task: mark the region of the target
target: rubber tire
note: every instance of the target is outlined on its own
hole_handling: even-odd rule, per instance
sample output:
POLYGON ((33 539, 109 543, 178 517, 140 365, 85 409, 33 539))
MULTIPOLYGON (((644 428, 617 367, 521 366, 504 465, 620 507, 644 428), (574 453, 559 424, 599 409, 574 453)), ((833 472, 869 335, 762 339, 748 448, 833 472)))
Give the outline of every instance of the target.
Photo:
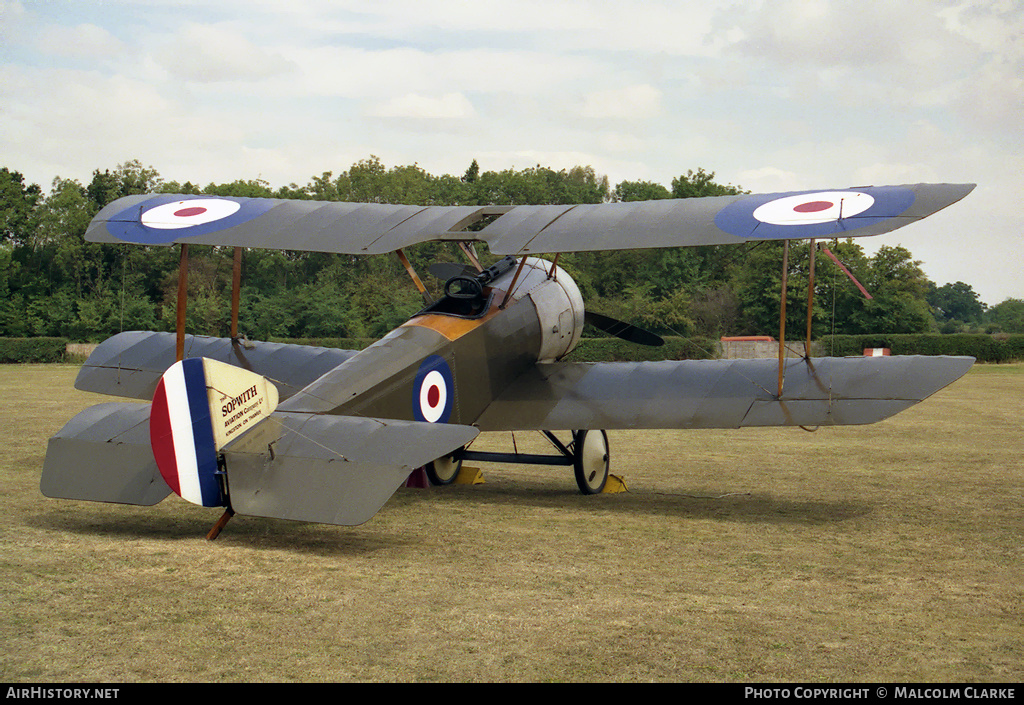
POLYGON ((573 451, 574 471, 576 481, 581 493, 587 495, 598 494, 602 492, 607 482, 610 464, 610 456, 606 431, 600 430, 595 431, 581 430, 576 432, 573 451))
POLYGON ((462 464, 462 459, 457 460, 453 460, 453 456, 449 455, 438 459, 429 463, 425 466, 425 471, 428 479, 433 486, 443 486, 453 484, 458 477, 462 464))

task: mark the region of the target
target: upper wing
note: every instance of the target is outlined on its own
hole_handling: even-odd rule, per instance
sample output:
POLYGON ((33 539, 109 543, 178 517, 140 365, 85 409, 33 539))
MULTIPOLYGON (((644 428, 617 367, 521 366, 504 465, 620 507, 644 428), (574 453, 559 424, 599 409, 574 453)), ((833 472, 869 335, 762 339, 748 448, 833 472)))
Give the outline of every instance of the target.
POLYGON ((816 191, 597 204, 494 206, 424 206, 180 195, 138 195, 119 199, 102 210, 91 223, 85 239, 96 242, 154 244, 188 243, 359 254, 380 254, 429 240, 473 240, 485 242, 494 255, 731 244, 768 239, 855 237, 880 234, 910 224, 960 200, 974 188, 974 184, 919 184, 816 191), (500 216, 477 231, 466 230, 473 224, 492 216, 500 216))
POLYGON ((547 429, 737 428, 753 426, 840 425, 874 423, 909 408, 964 375, 975 361, 969 357, 925 356, 862 357, 795 359, 786 361, 783 397, 777 397, 778 362, 770 359, 702 360, 627 363, 554 363, 537 365, 513 383, 482 414, 475 424, 481 431, 547 429))

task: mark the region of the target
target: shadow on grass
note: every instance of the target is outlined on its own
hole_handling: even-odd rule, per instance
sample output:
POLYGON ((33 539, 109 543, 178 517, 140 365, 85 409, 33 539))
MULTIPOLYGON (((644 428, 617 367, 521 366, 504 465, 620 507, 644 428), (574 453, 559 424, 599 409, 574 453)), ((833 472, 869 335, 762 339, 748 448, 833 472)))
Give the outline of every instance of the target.
POLYGON ((401 488, 385 507, 388 518, 376 517, 363 527, 343 527, 236 515, 214 542, 208 542, 205 536, 220 516, 220 510, 203 510, 175 502, 175 506, 139 507, 68 502, 26 518, 26 524, 48 531, 65 532, 84 537, 99 537, 170 542, 193 541, 224 546, 304 552, 320 555, 363 555, 418 542, 416 533, 407 531, 409 522, 420 526, 423 515, 430 515, 433 523, 451 522, 453 531, 458 528, 460 513, 472 512, 478 520, 492 512, 495 523, 505 523, 521 509, 548 508, 581 517, 589 515, 649 516, 751 523, 828 524, 870 515, 874 509, 867 504, 848 501, 798 500, 761 493, 717 494, 706 490, 665 493, 638 491, 584 497, 572 487, 517 481, 501 481, 479 485, 421 489, 401 488))
POLYGON ((874 508, 864 502, 790 499, 762 493, 719 493, 707 490, 681 490, 669 493, 641 491, 585 496, 572 488, 558 488, 545 485, 532 486, 519 482, 501 483, 399 491, 400 500, 416 504, 436 502, 440 512, 450 503, 462 503, 476 506, 503 505, 514 507, 547 507, 582 513, 596 512, 701 519, 741 522, 793 523, 824 523, 839 522, 870 515, 874 508))
POLYGON ((149 540, 169 542, 192 541, 212 545, 309 552, 321 555, 345 555, 368 554, 413 541, 413 537, 377 531, 371 534, 354 528, 238 515, 232 518, 215 541, 207 541, 206 535, 220 516, 220 510, 210 512, 208 516, 199 516, 200 510, 185 508, 186 514, 174 515, 166 510, 155 511, 151 508, 112 505, 92 510, 86 503, 62 507, 59 511, 37 514, 26 519, 26 524, 48 531, 69 533, 84 537, 120 538, 126 541, 149 540))

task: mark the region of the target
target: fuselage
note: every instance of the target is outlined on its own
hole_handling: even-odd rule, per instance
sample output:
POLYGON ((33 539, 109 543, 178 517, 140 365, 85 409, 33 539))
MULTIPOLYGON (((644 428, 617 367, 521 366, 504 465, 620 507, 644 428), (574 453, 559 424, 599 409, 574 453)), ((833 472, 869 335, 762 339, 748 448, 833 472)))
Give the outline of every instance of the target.
POLYGON ((579 289, 567 273, 543 259, 528 258, 517 275, 514 267, 484 287, 482 295, 473 300, 445 297, 294 395, 279 407, 283 411, 293 411, 471 425, 502 392, 533 364, 561 359, 577 345, 584 323, 584 309, 579 289))

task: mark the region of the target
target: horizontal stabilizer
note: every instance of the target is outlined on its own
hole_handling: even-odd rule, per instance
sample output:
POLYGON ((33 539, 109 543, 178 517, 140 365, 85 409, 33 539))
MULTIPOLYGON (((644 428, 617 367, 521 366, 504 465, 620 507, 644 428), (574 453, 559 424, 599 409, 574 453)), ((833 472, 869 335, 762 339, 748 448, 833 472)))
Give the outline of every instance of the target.
POLYGON ((238 514, 342 525, 358 525, 370 519, 406 479, 411 471, 466 445, 476 437, 478 429, 468 426, 283 412, 278 411, 252 431, 225 447, 227 481, 232 509, 238 514))
POLYGON ((171 490, 161 477, 150 448, 149 415, 151 406, 131 403, 105 403, 86 409, 73 418, 49 441, 40 484, 41 492, 47 497, 141 505, 155 505, 170 494, 171 490))
MULTIPOLYGON (((76 389, 147 401, 152 399, 161 376, 176 360, 176 334, 134 331, 117 334, 101 343, 82 366, 75 383, 76 389)), ((309 346, 264 342, 234 342, 230 339, 187 335, 185 339, 185 358, 204 357, 252 371, 273 381, 278 388, 282 399, 287 398, 354 355, 355 351, 309 346)))
POLYGON ((477 424, 482 431, 542 429, 736 428, 754 426, 802 426, 867 424, 883 420, 912 406, 966 374, 975 358, 939 356, 864 357, 793 359, 786 360, 783 395, 778 397, 778 361, 769 359, 699 360, 628 363, 554 363, 538 365, 522 376, 485 410, 477 424))

